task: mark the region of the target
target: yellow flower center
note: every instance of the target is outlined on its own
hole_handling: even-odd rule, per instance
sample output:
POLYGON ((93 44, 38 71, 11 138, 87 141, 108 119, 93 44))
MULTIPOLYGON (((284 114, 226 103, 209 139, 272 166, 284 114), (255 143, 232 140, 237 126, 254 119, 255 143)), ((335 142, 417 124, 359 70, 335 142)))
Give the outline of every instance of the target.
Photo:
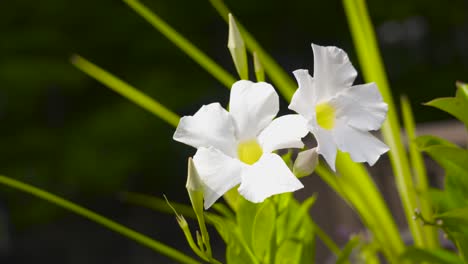
POLYGON ((335 124, 335 110, 330 104, 326 103, 320 103, 315 106, 316 116, 317 121, 318 125, 327 130, 332 130, 335 124))
POLYGON ((262 155, 263 151, 261 147, 256 140, 249 140, 239 143, 238 146, 237 150, 238 152, 238 156, 241 161, 247 164, 251 165, 258 161, 262 155))

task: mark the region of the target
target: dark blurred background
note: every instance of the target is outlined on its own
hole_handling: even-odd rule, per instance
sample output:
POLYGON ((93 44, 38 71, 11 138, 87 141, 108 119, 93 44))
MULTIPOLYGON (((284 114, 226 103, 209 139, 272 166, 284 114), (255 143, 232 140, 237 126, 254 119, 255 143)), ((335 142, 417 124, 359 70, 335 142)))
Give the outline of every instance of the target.
MULTIPOLYGON (((161 197, 164 192, 171 200, 188 203, 185 187, 186 158, 194 153, 194 149, 171 140, 174 128, 83 74, 70 64, 70 55, 78 53, 137 87, 180 115, 193 114, 200 106, 215 101, 228 102, 228 90, 213 78, 122 2, 117 0, 84 1, 40 0, 0 1, 0 147, 0 173, 40 187, 81 204, 182 250, 190 252, 173 216, 169 216, 124 203, 117 198, 122 191, 134 191, 161 197)), ((432 98, 454 95, 456 80, 468 81, 468 2, 463 0, 396 0, 392 1, 368 0, 370 13, 375 26, 394 95, 406 94, 410 97, 418 123, 450 118, 442 112, 420 105, 432 98)), ((14 190, 0 187, 0 261, 4 263, 173 263, 167 259, 95 224, 52 205, 14 190)), ((228 0, 228 4, 238 18, 288 72, 301 68, 313 69, 313 58, 310 43, 338 46, 346 50, 357 68, 359 68, 341 1, 316 1, 228 0)), ((171 0, 146 0, 142 1, 231 73, 236 74, 227 49, 227 26, 207 1, 171 0)), ((223 255, 221 246, 217 255, 223 255)))

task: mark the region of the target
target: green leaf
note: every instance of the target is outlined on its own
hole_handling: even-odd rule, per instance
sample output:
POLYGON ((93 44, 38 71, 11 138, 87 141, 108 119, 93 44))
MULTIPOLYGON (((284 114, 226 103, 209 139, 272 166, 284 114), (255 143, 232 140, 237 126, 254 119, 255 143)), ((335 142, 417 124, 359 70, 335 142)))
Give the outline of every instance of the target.
POLYGON ((445 189, 448 193, 450 197, 450 204, 454 207, 462 207, 466 205, 466 200, 468 197, 468 151, 458 147, 442 145, 433 145, 423 148, 439 165, 443 167, 446 173, 445 185, 445 189))
POLYGON ((254 219, 260 206, 260 205, 245 200, 241 195, 238 202, 237 219, 237 224, 240 228, 240 232, 247 245, 250 247, 252 246, 251 240, 252 236, 253 225, 254 219))
POLYGON ((158 102, 147 95, 141 92, 127 83, 114 76, 110 73, 99 67, 87 60, 77 55, 74 55, 71 60, 72 64, 82 71, 121 95, 150 112, 154 114, 171 125, 177 127, 179 120, 179 116, 158 102))
POLYGON ((252 230, 252 247, 253 251, 258 258, 263 262, 267 263, 270 255, 270 248, 276 244, 273 238, 275 230, 276 214, 275 207, 269 199, 263 202, 258 210, 253 223, 252 230))
MULTIPOLYGON (((301 253, 303 246, 302 244, 294 240, 285 240, 280 246, 277 252, 276 253, 275 260, 274 264, 293 264, 300 263, 301 257, 301 253)), ((307 260, 309 264, 311 260, 307 260)))
POLYGON ((173 28, 149 9, 137 0, 123 0, 125 3, 166 37, 186 54, 189 56, 203 68, 227 87, 230 88, 232 84, 236 81, 236 79, 210 58, 187 39, 180 34, 173 28))
POLYGON ((141 244, 153 250, 169 257, 181 263, 196 264, 199 262, 179 251, 158 241, 152 239, 144 235, 126 227, 105 217, 69 201, 28 184, 23 183, 13 179, 0 175, 0 184, 5 185, 22 192, 27 193, 63 208, 92 221, 109 229, 141 244))
POLYGON ((337 259, 336 264, 343 264, 348 263, 349 258, 354 249, 360 244, 360 237, 358 236, 354 236, 347 242, 345 246, 342 250, 337 259))
POLYGON ((450 225, 451 226, 459 227, 461 225, 468 227, 468 207, 463 207, 465 208, 459 208, 444 212, 435 216, 438 219, 442 219, 444 222, 444 226, 450 225))
POLYGON ((245 250, 244 250, 238 245, 231 243, 227 245, 226 252, 226 262, 229 264, 239 264, 250 263, 251 261, 250 257, 248 255, 245 250))
POLYGON ((217 216, 210 216, 209 219, 213 222, 215 227, 222 238, 226 242, 227 246, 226 251, 226 259, 228 264, 235 263, 258 263, 258 262, 246 243, 241 234, 239 227, 235 222, 230 219, 217 216))
POLYGON ((425 150, 431 147, 436 146, 447 146, 456 147, 456 145, 444 139, 435 136, 427 135, 423 135, 425 136, 420 136, 415 139, 414 141, 419 149, 421 150, 425 150))
POLYGON ((317 194, 314 194, 314 195, 308 198, 299 206, 298 210, 294 210, 295 213, 292 216, 292 217, 289 222, 287 228, 288 232, 297 232, 298 228, 300 228, 303 221, 307 216, 308 218, 309 210, 312 206, 313 206, 317 199, 317 194))
POLYGON ((265 80, 265 74, 263 66, 258 56, 257 52, 254 51, 253 54, 254 69, 257 82, 264 82, 265 80))
POLYGON ((446 264, 462 264, 464 263, 459 257, 452 253, 448 251, 440 249, 436 249, 426 250, 418 248, 412 247, 408 247, 404 253, 400 257, 401 260, 412 261, 415 263, 423 263, 446 264))
MULTIPOLYGON (((421 197, 421 193, 427 193, 429 186, 426 168, 421 150, 415 141, 416 135, 415 123, 411 105, 407 97, 403 96, 401 99, 401 108, 403 117, 403 121, 407 139, 410 158, 414 181, 415 189, 417 190, 416 197, 421 212, 427 219, 432 220, 433 214, 433 208, 431 205, 430 201, 421 197)), ((437 229, 433 226, 427 225, 423 227, 423 234, 426 244, 429 248, 435 248, 439 247, 439 243, 437 229)))
POLYGON ((455 117, 459 120, 463 122, 468 127, 468 101, 467 90, 466 85, 457 85, 458 89, 455 97, 438 98, 424 104, 430 106, 435 107, 448 113, 455 117))

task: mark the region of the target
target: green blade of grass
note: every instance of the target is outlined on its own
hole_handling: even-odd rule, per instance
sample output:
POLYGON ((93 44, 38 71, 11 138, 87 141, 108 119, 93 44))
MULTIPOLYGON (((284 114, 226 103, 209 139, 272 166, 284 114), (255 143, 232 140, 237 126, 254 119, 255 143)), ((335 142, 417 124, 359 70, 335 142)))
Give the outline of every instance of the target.
MULTIPOLYGON (((415 127, 415 123, 410 103, 406 97, 401 97, 401 102, 403 121, 408 143, 409 152, 414 176, 416 189, 420 195, 417 196, 421 212, 424 217, 430 221, 433 219, 433 212, 429 200, 421 196, 428 193, 429 187, 426 170, 422 154, 419 150, 415 142, 416 136, 415 127)), ((423 227, 424 231, 425 239, 427 242, 428 247, 433 248, 439 247, 438 235, 437 228, 433 226, 428 225, 423 227)))
POLYGON ((414 211, 417 207, 415 192, 407 155, 403 146, 400 134, 400 127, 396 109, 393 100, 378 47, 375 35, 367 10, 366 5, 364 0, 343 0, 345 9, 353 39, 366 82, 376 82, 385 101, 389 107, 387 118, 382 128, 382 132, 385 142, 390 146, 390 159, 395 175, 396 185, 403 204, 405 215, 416 245, 424 248, 425 242, 423 235, 422 226, 417 222, 412 219, 414 211))
POLYGON ((375 184, 367 174, 365 168, 359 164, 351 162, 349 156, 339 152, 337 159, 337 168, 341 175, 335 175, 328 169, 321 165, 317 166, 316 171, 321 178, 351 206, 358 214, 364 223, 372 233, 384 254, 390 260, 397 261, 398 253, 403 250, 404 245, 399 234, 398 228, 392 218, 389 210, 375 184), (341 173, 341 171, 346 172, 348 173, 341 173))
POLYGON ((0 175, 0 184, 5 185, 12 188, 29 194, 49 202, 72 212, 83 217, 88 219, 109 229, 141 244, 153 250, 169 257, 181 263, 194 264, 201 263, 194 259, 175 249, 135 231, 87 209, 62 198, 33 186, 4 176, 0 175))
POLYGON ((179 116, 156 101, 140 91, 106 71, 87 60, 77 55, 74 55, 71 60, 73 65, 85 73, 108 87, 118 93, 157 116, 171 125, 175 127, 178 125, 179 120, 179 116))
POLYGON ((123 0, 125 3, 146 20, 156 29, 160 32, 196 62, 203 68, 227 87, 230 88, 236 80, 233 76, 226 71, 215 62, 199 49, 175 30, 168 24, 153 12, 137 0, 123 0))

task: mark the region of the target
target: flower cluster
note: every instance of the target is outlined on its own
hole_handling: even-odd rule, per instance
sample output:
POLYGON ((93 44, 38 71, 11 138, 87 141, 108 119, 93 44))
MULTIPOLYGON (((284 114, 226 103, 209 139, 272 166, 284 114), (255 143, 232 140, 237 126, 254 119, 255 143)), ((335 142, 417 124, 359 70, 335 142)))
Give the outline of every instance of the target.
POLYGON ((302 138, 310 132, 314 135, 318 143, 316 151, 323 156, 331 169, 335 170, 335 162, 337 150, 348 152, 354 162, 366 162, 372 166, 389 147, 371 135, 369 131, 379 129, 386 117, 387 107, 374 83, 352 86, 357 73, 343 50, 335 47, 324 47, 312 44, 314 55, 314 77, 310 76, 307 70, 299 70, 293 71, 299 86, 293 97, 289 108, 299 114, 291 114, 275 118, 279 111, 279 98, 273 86, 264 82, 255 83, 245 80, 238 81, 232 86, 228 112, 218 102, 203 106, 192 116, 186 116, 181 119, 174 136, 174 140, 198 148, 193 160, 203 186, 205 209, 209 208, 213 203, 229 190, 239 185, 238 190, 243 197, 252 202, 261 202, 272 195, 295 191, 304 187, 279 155, 273 152, 280 149, 295 148, 303 148, 302 138))

